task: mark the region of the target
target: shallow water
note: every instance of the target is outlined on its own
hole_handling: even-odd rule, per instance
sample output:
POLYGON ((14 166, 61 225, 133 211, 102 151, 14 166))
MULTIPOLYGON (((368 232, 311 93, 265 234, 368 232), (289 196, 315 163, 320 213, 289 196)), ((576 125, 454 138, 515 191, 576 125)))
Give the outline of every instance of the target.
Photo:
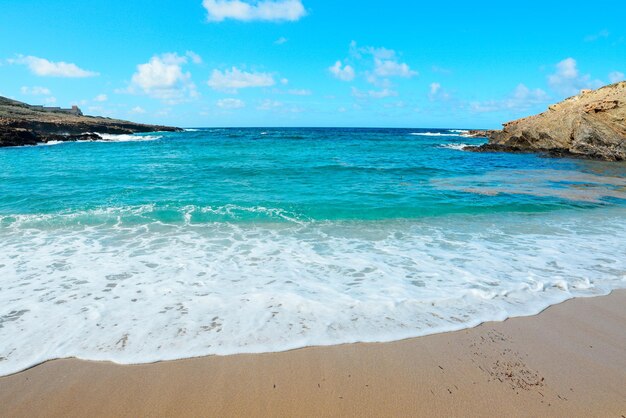
POLYGON ((461 144, 477 144, 483 140, 465 138, 462 131, 437 130, 265 129, 200 129, 188 132, 112 137, 113 142, 62 143, 49 146, 0 149, 0 374, 9 374, 51 358, 68 357, 134 363, 203 355, 287 350, 296 347, 363 341, 386 341, 473 326, 483 321, 532 314, 573 296, 593 296, 626 286, 626 165, 539 157, 532 155, 480 154, 461 151, 461 144))

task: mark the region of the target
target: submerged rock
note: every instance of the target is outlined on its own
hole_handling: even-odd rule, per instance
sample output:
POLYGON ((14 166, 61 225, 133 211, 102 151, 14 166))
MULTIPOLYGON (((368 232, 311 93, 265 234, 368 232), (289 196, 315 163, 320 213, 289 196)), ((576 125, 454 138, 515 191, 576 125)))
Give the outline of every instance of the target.
POLYGON ((109 134, 128 134, 163 131, 181 131, 180 128, 165 126, 140 124, 127 121, 91 116, 84 116, 76 106, 72 109, 46 108, 39 106, 35 106, 2 97, 0 97, 0 147, 12 146, 33 145, 55 141, 99 140, 100 136, 93 132, 109 134))
POLYGON ((552 156, 566 156, 613 161, 626 160, 626 82, 620 82, 594 90, 584 90, 578 95, 567 99, 560 103, 551 105, 547 111, 538 115, 521 119, 504 124, 502 131, 486 131, 490 143, 477 147, 469 147, 465 149, 481 152, 542 152, 552 156))

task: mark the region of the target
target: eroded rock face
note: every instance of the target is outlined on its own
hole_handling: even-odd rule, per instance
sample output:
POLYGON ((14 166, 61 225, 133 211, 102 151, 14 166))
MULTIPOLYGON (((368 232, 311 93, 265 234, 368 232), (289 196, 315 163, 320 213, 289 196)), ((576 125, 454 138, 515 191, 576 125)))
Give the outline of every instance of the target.
POLYGON ((112 134, 127 134, 162 131, 180 131, 179 128, 163 126, 148 125, 100 117, 86 116, 61 111, 57 112, 48 110, 43 111, 33 106, 6 98, 0 96, 0 147, 9 146, 34 145, 51 141, 63 141, 96 140, 102 138, 93 132, 112 134))
POLYGON ((503 124, 503 131, 488 131, 489 144, 471 149, 475 151, 544 152, 556 156, 569 156, 614 161, 626 160, 626 82, 620 82, 593 91, 587 90, 558 104, 553 105, 544 113, 503 124))

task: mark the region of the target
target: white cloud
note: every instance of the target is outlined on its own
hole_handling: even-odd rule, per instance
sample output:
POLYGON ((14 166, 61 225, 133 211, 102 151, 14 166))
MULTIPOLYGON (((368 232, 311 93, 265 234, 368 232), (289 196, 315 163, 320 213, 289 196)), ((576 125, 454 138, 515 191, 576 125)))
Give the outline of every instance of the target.
POLYGON ((203 61, 200 55, 192 51, 187 51, 185 55, 195 64, 201 64, 203 61))
POLYGON ((373 47, 369 46, 363 47, 358 47, 357 42, 353 40, 350 44, 350 55, 357 59, 361 59, 363 55, 370 55, 375 58, 383 60, 388 59, 394 59, 397 53, 393 50, 382 47, 373 47))
POLYGON ((391 59, 383 59, 375 58, 375 62, 374 75, 381 77, 395 77, 410 78, 419 74, 415 71, 411 70, 408 64, 404 63, 401 63, 391 59))
POLYGON ((597 33, 586 36, 584 39, 585 42, 591 42, 596 41, 602 38, 608 38, 610 34, 608 30, 604 29, 597 33))
POLYGON ((30 87, 22 86, 20 90, 22 94, 28 95, 41 96, 51 95, 52 94, 50 90, 48 88, 36 86, 34 87, 30 87))
MULTIPOLYGON (((412 69, 407 63, 399 61, 397 51, 383 47, 375 47, 369 46, 363 47, 359 47, 355 41, 351 41, 349 56, 354 60, 363 61, 367 59, 371 60, 365 63, 372 69, 366 73, 366 80, 370 83, 378 87, 387 89, 392 86, 391 78, 397 77, 404 78, 411 78, 417 76, 418 72, 412 69)), ((335 63, 335 67, 331 67, 331 72, 333 68, 337 71, 342 68, 335 63)))
POLYGON ((280 37, 273 43, 277 45, 282 45, 288 42, 288 39, 284 37, 280 37))
POLYGON ((208 21, 219 22, 229 19, 244 21, 297 21, 306 15, 306 10, 300 0, 262 0, 253 2, 237 0, 204 0, 203 5, 208 13, 208 21))
POLYGON ((252 72, 248 72, 240 70, 233 66, 232 69, 223 71, 217 70, 213 70, 211 77, 207 82, 208 86, 216 90, 222 91, 237 92, 238 89, 260 87, 267 87, 275 85, 275 81, 272 75, 268 73, 252 72))
POLYGON ((216 102, 217 106, 223 109, 240 109, 244 107, 245 107, 245 102, 239 99, 231 98, 224 98, 226 99, 221 99, 216 102))
POLYGON ((100 94, 94 98, 93 101, 98 102, 104 102, 108 100, 108 96, 105 94, 100 94))
POLYGON ((307 89, 292 89, 287 92, 291 95, 300 96, 308 96, 312 95, 312 91, 307 89))
POLYGON ((259 110, 270 110, 279 108, 285 105, 281 102, 268 99, 266 99, 261 102, 257 108, 259 110))
POLYGON ((45 87, 38 86, 30 87, 24 86, 20 88, 20 92, 24 95, 35 96, 39 97, 44 96, 43 98, 39 99, 45 104, 53 104, 57 102, 56 97, 53 97, 51 90, 45 87))
POLYGON ((89 71, 79 68, 76 64, 63 62, 53 62, 46 59, 32 56, 28 56, 18 55, 18 58, 6 60, 11 64, 25 65, 29 68, 31 72, 38 76, 74 78, 82 78, 98 76, 98 72, 89 71))
POLYGON ((198 96, 195 84, 191 81, 191 73, 183 71, 183 65, 187 64, 188 60, 187 56, 180 56, 175 53, 168 53, 157 56, 153 56, 148 63, 138 65, 136 73, 132 77, 130 85, 126 92, 133 93, 139 92, 171 104, 179 103, 198 96))
POLYGON ((379 90, 370 90, 366 92, 361 91, 353 87, 352 91, 352 95, 357 98, 372 98, 379 99, 398 96, 398 92, 387 88, 379 90))
POLYGON ((355 77, 355 72, 353 68, 349 65, 342 66, 341 61, 336 61, 336 63, 328 69, 334 77, 340 80, 345 81, 352 81, 355 77))
POLYGON ((145 114, 146 112, 146 110, 139 106, 137 106, 135 107, 128 112, 131 114, 145 114))
POLYGON ((544 91, 538 88, 533 90, 530 89, 523 84, 519 84, 513 92, 506 98, 502 100, 494 100, 479 102, 474 102, 470 103, 470 109, 475 112, 480 113, 503 111, 507 110, 512 111, 524 111, 535 105, 546 105, 550 99, 549 95, 544 91))
POLYGON ((612 83, 616 83, 624 80, 625 78, 625 74, 621 72, 617 71, 614 71, 609 74, 609 81, 612 83))
POLYGON ((429 87, 429 92, 428 96, 430 101, 445 101, 450 99, 450 94, 442 87, 440 83, 436 82, 432 82, 429 87))
POLYGON ((556 92, 562 95, 570 96, 578 94, 581 89, 594 88, 600 87, 603 83, 598 80, 591 80, 591 75, 580 75, 576 60, 572 58, 568 58, 556 64, 556 72, 548 77, 548 82, 551 88, 556 92))

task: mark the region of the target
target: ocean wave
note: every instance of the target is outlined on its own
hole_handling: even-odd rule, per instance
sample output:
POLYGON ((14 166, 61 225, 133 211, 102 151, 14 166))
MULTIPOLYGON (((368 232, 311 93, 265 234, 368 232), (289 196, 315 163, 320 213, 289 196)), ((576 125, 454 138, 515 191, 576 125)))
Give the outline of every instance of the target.
POLYGON ((454 137, 463 136, 457 133, 452 133, 432 132, 416 132, 414 133, 410 133, 410 135, 415 136, 437 137, 454 137))
POLYGON ((163 136, 159 135, 131 134, 112 134, 96 133, 103 139, 93 142, 122 142, 145 141, 152 141, 157 140, 162 138, 163 136))
POLYGON ((154 223, 167 224, 174 226, 196 224, 232 222, 261 222, 284 221, 297 224, 302 224, 312 221, 306 216, 280 208, 270 208, 258 205, 246 206, 231 204, 219 206, 203 206, 189 205, 180 207, 176 206, 161 206, 154 204, 145 205, 97 208, 96 209, 37 214, 18 214, 0 215, 0 226, 9 229, 17 230, 32 229, 46 229, 62 227, 87 227, 104 226, 131 227, 137 225, 149 225, 154 223))
POLYGON ((472 327, 486 321, 537 313, 548 306, 576 296, 595 296, 626 286, 626 252, 623 239, 626 233, 622 211, 589 211, 574 218, 568 215, 463 216, 425 222, 332 222, 300 224, 208 224, 159 227, 140 224, 119 229, 114 226, 80 229, 55 228, 38 230, 1 228, 0 276, 2 280, 0 326, 0 376, 13 373, 50 359, 73 357, 122 363, 142 363, 207 355, 280 351, 313 345, 388 341, 472 327))
POLYGON ((461 143, 450 143, 448 144, 440 144, 439 147, 440 148, 455 150, 463 151, 469 144, 461 143))
POLYGON ((45 143, 38 143, 37 146, 50 146, 62 144, 68 141, 58 141, 54 140, 56 141, 49 141, 45 143))

